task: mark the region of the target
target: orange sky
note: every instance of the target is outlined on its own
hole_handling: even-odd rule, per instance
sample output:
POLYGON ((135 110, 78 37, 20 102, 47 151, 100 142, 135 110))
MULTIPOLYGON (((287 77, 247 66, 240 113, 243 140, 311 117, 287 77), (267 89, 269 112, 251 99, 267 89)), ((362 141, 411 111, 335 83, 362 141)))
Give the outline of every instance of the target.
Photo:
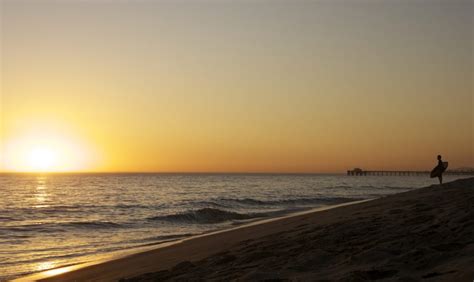
POLYGON ((290 1, 286 2, 244 1, 23 1, 3 0, 1 4, 1 24, 0 171, 25 171, 42 169, 60 171, 315 172, 341 172, 357 166, 369 169, 429 169, 436 164, 436 154, 443 154, 452 167, 474 166, 473 111, 473 1, 408 2, 390 1, 290 1))

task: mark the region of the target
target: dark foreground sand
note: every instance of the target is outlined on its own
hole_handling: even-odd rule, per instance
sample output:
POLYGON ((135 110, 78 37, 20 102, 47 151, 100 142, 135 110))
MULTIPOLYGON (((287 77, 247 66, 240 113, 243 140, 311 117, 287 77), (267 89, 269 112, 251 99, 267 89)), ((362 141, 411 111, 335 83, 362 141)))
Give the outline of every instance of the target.
POLYGON ((313 281, 324 280, 358 281, 383 279, 390 281, 474 281, 474 178, 457 181, 440 186, 433 186, 358 204, 302 215, 213 235, 192 239, 182 243, 85 268, 48 279, 52 281, 117 280, 124 277, 126 281, 201 280, 241 281, 278 280, 313 281))

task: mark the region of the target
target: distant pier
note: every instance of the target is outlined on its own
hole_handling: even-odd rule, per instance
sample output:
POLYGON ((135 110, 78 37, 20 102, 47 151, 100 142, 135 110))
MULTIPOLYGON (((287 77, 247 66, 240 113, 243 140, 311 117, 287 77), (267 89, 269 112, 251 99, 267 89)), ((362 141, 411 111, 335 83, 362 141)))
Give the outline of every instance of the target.
MULTIPOLYGON (((348 176, 412 176, 429 175, 431 171, 408 171, 386 170, 364 170, 359 168, 355 168, 355 169, 346 171, 348 176)), ((444 172, 444 175, 474 175, 474 170, 448 170, 444 172)))

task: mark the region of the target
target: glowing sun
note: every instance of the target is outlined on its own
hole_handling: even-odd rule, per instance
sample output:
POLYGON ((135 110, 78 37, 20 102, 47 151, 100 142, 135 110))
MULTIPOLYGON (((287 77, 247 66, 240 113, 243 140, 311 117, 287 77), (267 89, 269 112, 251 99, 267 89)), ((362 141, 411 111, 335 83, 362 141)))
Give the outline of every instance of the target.
POLYGON ((8 140, 5 145, 5 166, 8 171, 31 172, 52 172, 75 171, 81 171, 89 168, 92 161, 91 156, 90 147, 88 146, 78 138, 57 132, 45 132, 41 133, 35 132, 30 132, 25 134, 13 137, 8 140))
POLYGON ((27 166, 34 171, 48 171, 52 169, 57 166, 58 154, 52 148, 42 147, 33 148, 28 154, 27 166))

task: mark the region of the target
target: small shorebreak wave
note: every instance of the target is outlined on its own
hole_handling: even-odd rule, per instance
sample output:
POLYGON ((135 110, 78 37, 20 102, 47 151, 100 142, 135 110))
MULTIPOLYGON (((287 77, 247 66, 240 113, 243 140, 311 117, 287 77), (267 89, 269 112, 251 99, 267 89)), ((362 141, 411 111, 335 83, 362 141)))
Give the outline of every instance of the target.
POLYGON ((270 200, 260 200, 249 198, 226 198, 218 199, 218 202, 222 203, 242 205, 249 206, 286 206, 309 205, 324 205, 337 204, 351 201, 358 200, 357 198, 335 197, 319 197, 315 198, 298 198, 292 199, 270 200))
POLYGON ((333 197, 327 197, 325 198, 320 197, 316 198, 304 198, 273 200, 261 200, 249 198, 220 198, 207 201, 193 203, 198 206, 201 205, 206 207, 196 209, 192 209, 173 214, 155 216, 147 218, 147 220, 174 223, 201 224, 215 224, 230 221, 241 221, 267 217, 274 217, 309 208, 324 205, 338 204, 351 201, 358 200, 357 198, 333 197), (273 211, 247 213, 231 211, 233 209, 250 208, 254 209, 257 207, 264 207, 269 208, 273 211), (275 211, 275 207, 280 209, 275 211))
POLYGON ((71 229, 98 229, 121 228, 125 227, 121 224, 112 222, 104 221, 92 221, 88 222, 85 221, 81 222, 70 222, 52 223, 30 224, 12 226, 8 226, 0 228, 0 239, 4 233, 7 235, 11 232, 22 232, 20 233, 29 232, 41 232, 45 233, 56 232, 66 232, 71 229))
POLYGON ((204 208, 196 210, 190 210, 180 213, 173 214, 153 217, 148 218, 148 220, 184 223, 209 224, 214 224, 228 221, 237 220, 246 220, 259 218, 266 217, 270 216, 270 213, 240 213, 218 209, 212 208, 204 208))

